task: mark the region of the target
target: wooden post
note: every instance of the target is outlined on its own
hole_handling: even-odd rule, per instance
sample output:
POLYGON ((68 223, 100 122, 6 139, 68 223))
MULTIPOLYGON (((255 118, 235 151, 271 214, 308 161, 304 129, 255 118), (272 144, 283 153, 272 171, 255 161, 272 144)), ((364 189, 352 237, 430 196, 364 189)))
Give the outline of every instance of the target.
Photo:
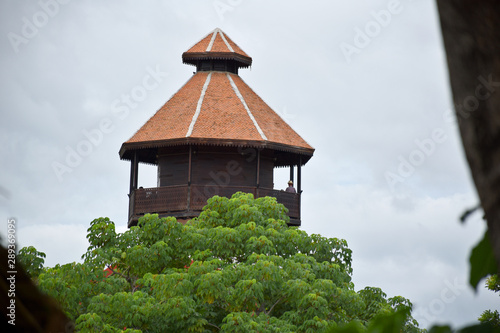
POLYGON ((138 162, 137 153, 135 150, 134 153, 133 157, 131 161, 131 166, 130 185, 130 194, 135 190, 137 189, 138 181, 138 162))
POLYGON ((191 185, 191 181, 192 167, 192 147, 190 144, 189 148, 189 152, 188 169, 188 185, 191 185))
POLYGON ((260 177, 260 149, 258 149, 257 152, 257 164, 256 187, 256 196, 258 199, 259 195, 260 177))
POLYGON ((257 188, 259 187, 260 183, 260 150, 258 150, 257 153, 257 171, 256 182, 257 188))
POLYGON ((301 187, 301 168, 302 160, 300 156, 299 159, 299 160, 297 172, 297 176, 298 180, 297 185, 297 193, 301 194, 300 193, 302 192, 301 187))
POLYGON ((189 149, 188 168, 188 184, 187 203, 187 208, 188 212, 190 210, 191 194, 191 183, 192 165, 192 147, 193 146, 189 145, 189 149))
POLYGON ((138 162, 137 153, 135 150, 134 153, 133 157, 131 161, 131 172, 130 179, 129 200, 129 221, 128 223, 130 228, 131 217, 132 218, 133 217, 135 209, 135 195, 134 191, 137 189, 138 177, 138 162))
POLYGON ((292 165, 290 165, 290 176, 289 181, 290 179, 293 183, 294 179, 294 166, 292 165))
POLYGON ((298 202, 298 213, 299 223, 302 223, 300 222, 301 218, 301 191, 302 193, 301 184, 301 168, 302 160, 300 156, 298 165, 297 174, 298 181, 297 184, 298 202))

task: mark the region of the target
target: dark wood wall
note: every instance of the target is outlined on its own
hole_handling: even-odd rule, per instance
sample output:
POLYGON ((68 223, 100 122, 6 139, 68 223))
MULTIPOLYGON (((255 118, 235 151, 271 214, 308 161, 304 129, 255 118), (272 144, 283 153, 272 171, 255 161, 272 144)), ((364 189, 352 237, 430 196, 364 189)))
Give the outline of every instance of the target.
POLYGON ((273 189, 274 187, 274 180, 273 176, 274 162, 272 157, 265 156, 265 154, 263 154, 262 156, 261 154, 260 165, 260 187, 273 189))
POLYGON ((188 167, 189 155, 188 151, 183 153, 179 153, 159 155, 158 158, 158 187, 165 186, 179 185, 183 185, 187 184, 188 180, 188 167))
POLYGON ((230 72, 236 74, 238 74, 238 66, 235 61, 229 60, 228 60, 227 60, 205 59, 207 60, 201 60, 197 62, 197 71, 225 71, 230 72))
MULTIPOLYGON (((250 186, 255 187, 257 183, 257 163, 259 158, 257 149, 249 148, 217 147, 205 146, 194 146, 192 149, 191 184, 202 185, 235 186, 250 186)), ((189 147, 185 147, 163 148, 158 151, 158 187, 187 184, 188 180, 189 160, 189 147)), ((260 155, 260 175, 259 179, 260 187, 269 188, 273 188, 273 170, 274 164, 272 151, 261 150, 260 155)))

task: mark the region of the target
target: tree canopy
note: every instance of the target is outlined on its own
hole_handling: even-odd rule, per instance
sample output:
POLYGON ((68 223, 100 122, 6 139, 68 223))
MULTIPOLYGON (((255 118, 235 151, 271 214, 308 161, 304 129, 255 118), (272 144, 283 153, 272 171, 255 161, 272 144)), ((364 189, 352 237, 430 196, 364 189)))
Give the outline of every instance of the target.
POLYGON ((356 291, 352 281, 351 252, 345 240, 325 237, 287 226, 288 218, 285 207, 271 197, 254 199, 252 195, 238 192, 231 199, 216 196, 210 199, 199 216, 183 225, 172 217, 160 218, 156 215, 146 215, 140 219, 138 225, 122 233, 116 233, 114 223, 107 218, 98 218, 91 222, 87 236, 90 245, 81 262, 40 269, 41 253, 32 248, 19 254, 23 261, 37 263, 31 273, 36 278, 40 289, 58 300, 68 317, 75 321, 76 330, 84 332, 315 332, 345 327, 364 328, 386 316, 397 316, 402 332, 421 332, 411 314, 411 302, 400 296, 390 298, 379 288, 369 287, 356 291))

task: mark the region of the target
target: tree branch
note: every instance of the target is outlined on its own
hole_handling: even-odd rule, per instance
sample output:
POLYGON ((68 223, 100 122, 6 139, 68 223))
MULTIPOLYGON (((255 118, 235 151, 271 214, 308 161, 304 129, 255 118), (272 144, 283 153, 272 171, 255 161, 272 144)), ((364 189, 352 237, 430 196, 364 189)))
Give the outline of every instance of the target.
POLYGON ((267 315, 269 315, 277 304, 285 298, 283 295, 282 297, 277 300, 266 313, 265 311, 263 312, 267 315))
MULTIPOLYGON (((120 271, 115 271, 112 266, 108 265, 107 267, 112 273, 113 276, 115 274, 120 276, 126 280, 130 284, 131 292, 134 293, 137 288, 136 289, 135 282, 137 281, 137 277, 134 277, 129 275, 125 275, 119 272, 120 271)), ((128 271, 131 269, 127 270, 128 271)))
POLYGON ((211 326, 219 330, 221 330, 221 328, 215 325, 208 322, 207 321, 207 325, 211 326))

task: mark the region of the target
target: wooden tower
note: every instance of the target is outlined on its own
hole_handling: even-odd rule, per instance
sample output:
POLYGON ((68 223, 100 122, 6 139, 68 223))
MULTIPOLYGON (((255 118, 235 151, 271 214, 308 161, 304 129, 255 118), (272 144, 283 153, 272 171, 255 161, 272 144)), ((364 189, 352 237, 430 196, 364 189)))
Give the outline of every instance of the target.
POLYGON ((304 140, 249 87, 238 75, 238 69, 249 67, 253 60, 220 29, 216 29, 181 55, 184 63, 196 66, 196 73, 127 141, 123 143, 119 153, 122 160, 131 160, 128 227, 136 225, 139 217, 147 213, 157 213, 161 216, 174 216, 181 220, 186 220, 198 215, 209 198, 216 195, 229 197, 237 191, 253 193, 255 197, 274 196, 289 209, 290 225, 300 226, 301 168, 312 157, 314 149, 304 140), (297 170, 296 194, 273 189, 273 169, 277 167, 289 167, 292 181, 295 166, 297 170), (158 166, 156 188, 138 188, 138 166, 139 162, 158 166))

